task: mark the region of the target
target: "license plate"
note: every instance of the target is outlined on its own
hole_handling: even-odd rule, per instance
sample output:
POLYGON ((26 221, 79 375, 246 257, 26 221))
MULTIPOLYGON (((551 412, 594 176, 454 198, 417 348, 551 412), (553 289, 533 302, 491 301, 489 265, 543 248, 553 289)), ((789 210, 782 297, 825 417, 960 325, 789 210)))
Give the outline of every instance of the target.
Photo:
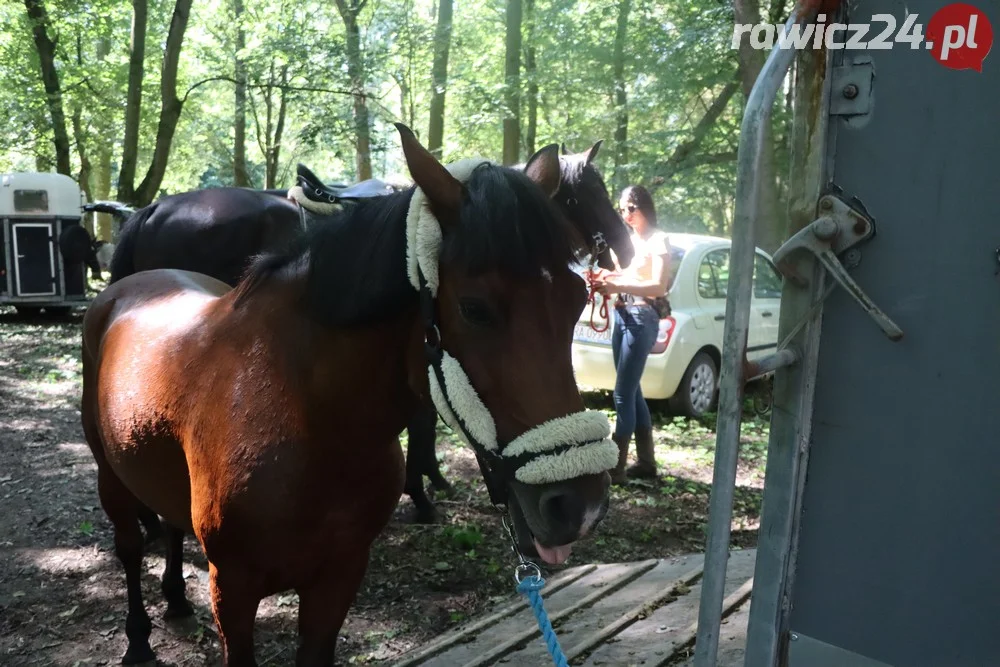
MULTIPOLYGON (((577 323, 575 327, 574 336, 574 341, 611 346, 611 337, 612 331, 610 325, 606 331, 600 332, 595 331, 588 323, 577 323)), ((602 327, 607 323, 601 322, 594 322, 598 327, 602 327)))

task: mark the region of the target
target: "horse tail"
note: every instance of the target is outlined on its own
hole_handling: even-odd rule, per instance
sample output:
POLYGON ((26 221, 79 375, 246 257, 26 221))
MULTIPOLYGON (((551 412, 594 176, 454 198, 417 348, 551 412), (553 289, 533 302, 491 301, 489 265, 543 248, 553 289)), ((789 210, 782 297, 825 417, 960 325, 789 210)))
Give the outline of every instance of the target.
POLYGON ((154 203, 133 212, 122 226, 109 267, 110 271, 109 285, 129 275, 135 273, 134 254, 138 237, 144 225, 152 215, 156 208, 154 203))

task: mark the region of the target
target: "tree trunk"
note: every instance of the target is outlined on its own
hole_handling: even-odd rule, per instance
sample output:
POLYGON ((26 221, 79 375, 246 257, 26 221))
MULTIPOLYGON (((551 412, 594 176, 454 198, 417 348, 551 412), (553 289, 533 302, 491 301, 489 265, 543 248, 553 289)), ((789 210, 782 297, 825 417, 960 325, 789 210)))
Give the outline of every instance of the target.
POLYGON ((443 134, 449 51, 451 42, 453 5, 451 0, 439 0, 438 18, 434 41, 434 50, 432 70, 432 92, 430 104, 430 113, 427 149, 438 158, 442 159, 443 134))
MULTIPOLYGON (((112 154, 110 144, 100 141, 97 150, 97 163, 93 179, 94 183, 93 188, 94 200, 106 200, 110 197, 111 189, 112 154)), ((113 216, 105 213, 96 214, 96 237, 107 242, 113 241, 116 236, 112 231, 113 216)))
POLYGON ((512 165, 518 163, 520 136, 520 66, 522 7, 521 0, 506 0, 506 41, 505 64, 505 102, 506 112, 503 121, 503 164, 512 165))
POLYGON ((189 16, 192 0, 177 0, 174 9, 166 42, 161 73, 161 109, 152 161, 145 177, 136 190, 133 203, 139 206, 148 205, 157 195, 165 173, 173 138, 181 112, 183 103, 177 96, 176 87, 180 53, 189 16))
POLYGON ((49 37, 48 30, 49 22, 47 12, 41 0, 24 0, 28 16, 31 20, 33 37, 39 59, 43 83, 46 94, 46 102, 51 119, 57 172, 71 177, 70 148, 63 106, 59 76, 55 64, 57 43, 49 37))
POLYGON ((132 202, 135 194, 134 188, 137 165, 139 129, 141 114, 142 88, 144 72, 144 62, 145 40, 148 16, 147 0, 133 0, 133 17, 131 33, 129 70, 122 158, 120 170, 117 199, 122 202, 132 202))
POLYGON ((534 154, 535 150, 537 127, 538 93, 535 39, 536 34, 535 15, 535 0, 526 0, 525 6, 527 22, 527 48, 525 54, 525 71, 527 79, 527 125, 525 135, 525 147, 527 156, 534 154))
MULTIPOLYGON (((768 122, 763 129, 763 151, 757 176, 760 182, 760 190, 756 215, 755 242, 757 246, 769 253, 773 253, 784 240, 786 224, 786 215, 779 205, 776 166, 774 152, 774 136, 772 123, 768 122)), ((754 84, 765 62, 766 52, 753 49, 748 39, 743 39, 740 44, 737 53, 740 64, 741 79, 744 100, 748 99, 754 84)), ((757 24, 761 22, 759 0, 734 0, 735 23, 740 24, 757 24)))
POLYGON ((276 123, 273 136, 273 140, 269 142, 269 148, 266 165, 266 183, 265 188, 272 189, 276 187, 276 183, 280 160, 281 142, 285 123, 287 102, 287 84, 288 64, 282 66, 279 93, 279 103, 276 123))
POLYGON ((356 158, 356 180, 364 180, 372 178, 369 115, 366 101, 365 88, 365 72, 361 49, 358 17, 368 0, 335 0, 345 26, 347 46, 348 72, 351 84, 355 130, 356 158))
POLYGON ((612 179, 613 189, 619 193, 628 183, 628 117, 625 75, 625 50, 628 28, 628 19, 632 0, 619 0, 617 22, 615 35, 613 56, 615 127, 614 135, 615 145, 614 165, 612 179))
POLYGON ((236 23, 236 51, 234 64, 235 94, 234 141, 233 155, 234 185, 238 187, 250 187, 250 181, 247 173, 246 160, 246 69, 241 54, 246 45, 245 32, 243 25, 243 19, 244 11, 243 0, 233 0, 234 12, 234 19, 236 23))
POLYGON ((81 189, 85 194, 88 201, 93 201, 92 192, 90 184, 92 169, 90 160, 86 150, 87 141, 82 122, 82 107, 78 104, 75 106, 72 121, 74 137, 80 162, 80 169, 78 177, 78 182, 81 189))
MULTIPOLYGON (((75 101, 74 106, 72 124, 75 141, 80 162, 80 168, 78 178, 78 184, 85 194, 87 201, 93 201, 91 182, 92 167, 87 152, 87 140, 86 133, 83 128, 82 115, 82 106, 80 101, 75 101)), ((83 67, 82 46, 82 34, 78 32, 76 36, 77 65, 83 67)), ((92 235, 95 233, 92 217, 88 217, 85 225, 92 235)))

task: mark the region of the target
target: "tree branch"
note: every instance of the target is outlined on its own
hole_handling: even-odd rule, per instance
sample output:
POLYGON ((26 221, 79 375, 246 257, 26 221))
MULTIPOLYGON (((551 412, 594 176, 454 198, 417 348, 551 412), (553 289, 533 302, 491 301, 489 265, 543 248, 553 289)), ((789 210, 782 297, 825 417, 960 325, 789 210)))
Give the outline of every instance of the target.
MULTIPOLYGON (((297 86, 289 84, 258 84, 245 81, 241 81, 233 77, 225 75, 220 75, 207 78, 199 81, 191 85, 181 99, 182 103, 186 102, 189 95, 196 89, 211 82, 224 81, 236 84, 242 84, 249 88, 256 88, 261 89, 270 87, 280 89, 284 91, 303 92, 312 92, 334 94, 348 96, 352 96, 356 94, 350 90, 332 89, 309 86, 297 86)), ((366 93, 361 93, 361 95, 369 95, 366 93)))
POLYGON ((657 172, 657 176, 664 179, 668 179, 678 171, 689 168, 688 164, 695 160, 695 153, 701 146, 705 138, 725 110, 730 100, 740 88, 740 74, 738 70, 732 80, 725 86, 693 129, 691 138, 677 146, 671 155, 657 172))

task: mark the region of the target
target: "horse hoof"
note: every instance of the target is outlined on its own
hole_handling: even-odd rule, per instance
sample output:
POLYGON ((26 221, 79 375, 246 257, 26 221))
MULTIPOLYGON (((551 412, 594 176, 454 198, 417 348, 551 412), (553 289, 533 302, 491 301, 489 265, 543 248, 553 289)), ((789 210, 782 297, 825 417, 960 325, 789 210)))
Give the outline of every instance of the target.
POLYGON ((194 609, 186 599, 176 603, 168 603, 167 607, 162 617, 164 620, 183 619, 194 615, 194 609))
POLYGON ((147 663, 155 663, 156 659, 155 655, 147 641, 144 646, 130 645, 126 653, 122 659, 121 664, 126 665, 135 665, 147 663))

